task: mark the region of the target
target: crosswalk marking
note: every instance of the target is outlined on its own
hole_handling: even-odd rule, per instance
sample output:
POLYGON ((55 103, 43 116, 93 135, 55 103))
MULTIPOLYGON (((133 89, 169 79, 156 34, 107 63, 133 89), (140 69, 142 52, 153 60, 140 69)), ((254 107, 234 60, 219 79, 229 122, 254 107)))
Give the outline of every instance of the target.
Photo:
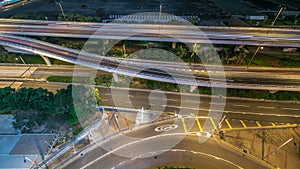
POLYGON ((228 120, 229 119, 225 119, 225 121, 229 128, 232 129, 232 127, 228 120))
POLYGON ((244 128, 247 128, 246 124, 241 120, 240 121, 244 128))
POLYGON ((261 125, 257 120, 256 123, 260 128, 261 126, 261 125))
POLYGON ((201 133, 203 131, 202 126, 201 128, 200 122, 198 118, 195 118, 196 121, 199 129, 201 133))
POLYGON ((184 128, 185 133, 187 133, 188 132, 186 126, 184 119, 185 118, 181 118, 182 123, 184 128))

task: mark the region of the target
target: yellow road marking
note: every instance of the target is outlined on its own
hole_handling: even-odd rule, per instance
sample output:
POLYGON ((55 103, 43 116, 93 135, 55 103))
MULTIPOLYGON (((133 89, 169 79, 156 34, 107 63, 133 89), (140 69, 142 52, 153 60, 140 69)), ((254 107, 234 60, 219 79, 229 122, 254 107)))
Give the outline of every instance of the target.
POLYGON ((228 120, 229 119, 225 119, 225 121, 229 128, 232 129, 232 127, 228 120))
POLYGON ((210 120, 215 130, 217 130, 217 128, 212 118, 210 116, 210 120))
POLYGON ((257 123, 258 127, 262 127, 260 123, 257 121, 256 120, 256 125, 257 123))
POLYGON ((272 126, 276 126, 272 121, 271 125, 272 123, 272 126))
POLYGON ((224 128, 223 131, 227 131, 238 130, 251 130, 255 129, 253 130, 260 129, 272 129, 287 128, 292 128, 298 126, 297 124, 295 125, 282 125, 270 126, 254 127, 249 127, 245 128, 243 127, 228 129, 230 128, 224 128))
POLYGON ((196 121, 199 129, 201 133, 203 131, 202 126, 201 128, 200 121, 197 119, 199 118, 195 118, 196 121))
POLYGON ((241 120, 240 121, 244 128, 247 128, 246 124, 241 120))
POLYGON ((181 119, 185 133, 187 133, 187 130, 186 125, 184 119, 185 118, 181 118, 181 119))

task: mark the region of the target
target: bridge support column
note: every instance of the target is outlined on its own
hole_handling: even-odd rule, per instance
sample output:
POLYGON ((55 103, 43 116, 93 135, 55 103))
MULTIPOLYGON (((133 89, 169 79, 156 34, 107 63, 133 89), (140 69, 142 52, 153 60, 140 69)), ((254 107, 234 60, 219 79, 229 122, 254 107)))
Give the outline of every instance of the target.
POLYGON ((119 82, 118 75, 114 73, 113 74, 113 79, 115 82, 119 82))
POLYGON ((190 92, 192 92, 199 86, 190 86, 190 92))
POLYGON ((44 60, 47 65, 48 66, 52 66, 52 65, 48 57, 41 55, 40 55, 43 60, 44 60))
POLYGON ((122 46, 123 48, 123 54, 126 54, 126 48, 125 41, 122 46))
POLYGON ((172 48, 175 49, 176 47, 177 42, 172 42, 172 48))

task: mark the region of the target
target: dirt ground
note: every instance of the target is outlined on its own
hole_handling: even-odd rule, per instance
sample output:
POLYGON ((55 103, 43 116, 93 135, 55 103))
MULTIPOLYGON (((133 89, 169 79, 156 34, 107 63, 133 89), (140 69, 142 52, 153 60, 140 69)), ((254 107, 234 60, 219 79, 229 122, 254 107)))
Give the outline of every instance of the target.
MULTIPOLYGON (((298 128, 294 130, 292 129, 281 129, 265 130, 265 139, 266 141, 264 145, 264 160, 269 163, 273 165, 282 169, 295 169, 299 168, 300 164, 300 156, 299 152, 300 146, 300 139, 299 135, 300 133, 300 129, 298 128), (274 151, 274 155, 272 152, 291 138, 295 139, 289 142, 277 151, 274 151)), ((249 131, 231 131, 225 133, 226 141, 240 148, 247 150, 251 154, 255 155, 259 158, 262 158, 262 130, 251 130, 249 131)))

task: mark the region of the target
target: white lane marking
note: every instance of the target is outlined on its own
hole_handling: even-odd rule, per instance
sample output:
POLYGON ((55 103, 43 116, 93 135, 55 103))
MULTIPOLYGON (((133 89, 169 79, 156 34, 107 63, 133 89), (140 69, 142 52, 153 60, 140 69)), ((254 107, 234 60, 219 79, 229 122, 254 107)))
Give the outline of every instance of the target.
POLYGON ((233 104, 233 106, 240 107, 251 107, 249 105, 245 105, 233 104))
POLYGON ((188 100, 184 100, 184 102, 199 103, 202 103, 200 101, 188 100))
POLYGON ((213 105, 225 105, 225 103, 217 104, 219 103, 211 103, 211 102, 208 104, 213 105))
POLYGON ((288 110, 295 110, 296 111, 300 109, 297 108, 283 108, 281 109, 288 110))
POLYGON ((278 116, 291 117, 295 117, 299 118, 300 116, 300 115, 296 115, 284 114, 270 114, 272 113, 268 114, 261 113, 249 112, 244 112, 232 111, 228 111, 213 109, 215 110, 206 109, 199 108, 201 109, 199 109, 187 107, 174 106, 168 105, 166 106, 169 107, 183 109, 188 109, 202 111, 216 111, 225 113, 240 114, 254 115, 269 116, 278 116))
MULTIPOLYGON (((180 101, 177 99, 172 99, 168 98, 170 99, 166 98, 153 97, 149 97, 150 100, 158 100, 156 99, 163 100, 176 101, 180 101)), ((133 96, 132 95, 132 97, 133 97, 133 96)))
POLYGON ((257 108, 266 109, 275 109, 275 107, 271 107, 263 106, 257 106, 257 108))
POLYGON ((174 101, 179 101, 176 99, 167 99, 165 100, 174 101))

